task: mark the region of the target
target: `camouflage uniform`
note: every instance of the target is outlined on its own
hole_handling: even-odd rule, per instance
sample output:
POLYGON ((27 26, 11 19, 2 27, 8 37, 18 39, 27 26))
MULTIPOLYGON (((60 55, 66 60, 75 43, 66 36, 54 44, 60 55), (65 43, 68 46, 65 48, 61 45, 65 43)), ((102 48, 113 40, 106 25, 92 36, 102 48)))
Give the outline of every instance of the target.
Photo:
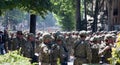
POLYGON ((14 33, 12 33, 11 32, 10 37, 8 41, 8 50, 12 50, 11 44, 12 44, 14 37, 14 33))
POLYGON ((39 54, 40 52, 40 46, 42 43, 42 37, 40 37, 37 41, 36 39, 35 48, 35 55, 38 56, 38 61, 40 61, 40 58, 39 60, 40 56, 39 54))
POLYGON ((68 50, 65 43, 64 38, 64 36, 63 35, 59 35, 58 37, 57 35, 56 43, 58 44, 59 52, 59 56, 61 65, 67 65, 68 57, 68 50))
POLYGON ((66 44, 68 51, 69 54, 72 55, 73 55, 73 51, 72 47, 73 49, 74 40, 72 36, 72 35, 69 34, 66 38, 66 44))
POLYGON ((100 59, 100 63, 99 61, 100 64, 104 63, 104 53, 100 54, 100 50, 101 52, 105 47, 106 45, 103 41, 99 46, 99 54, 98 52, 100 59))
POLYGON ((50 34, 43 34, 43 44, 42 42, 40 49, 41 47, 40 52, 40 57, 41 65, 57 65, 58 53, 58 49, 56 45, 54 44, 52 44, 51 39, 51 38, 50 34), (47 42, 44 41, 48 40, 47 41, 47 42))
POLYGON ((95 64, 99 63, 99 58, 98 54, 99 50, 99 46, 98 39, 100 39, 96 37, 98 36, 94 36, 92 40, 90 41, 92 41, 91 46, 92 56, 93 54, 92 59, 91 63, 93 63, 95 64))
POLYGON ((90 46, 86 40, 85 41, 86 33, 85 31, 81 31, 80 34, 80 38, 81 36, 80 40, 77 40, 74 45, 73 50, 74 48, 74 57, 75 55, 74 65, 81 65, 85 63, 90 63, 92 58, 92 56, 90 46), (85 36, 84 38, 82 37, 85 36))
POLYGON ((30 34, 29 32, 27 42, 26 41, 25 45, 23 49, 24 51, 23 56, 27 57, 32 59, 34 54, 34 50, 32 44, 32 40, 29 38, 32 37, 34 38, 34 36, 31 32, 30 34))
POLYGON ((13 39, 13 41, 11 43, 11 47, 13 51, 15 50, 19 50, 21 47, 21 53, 23 53, 23 49, 25 45, 26 41, 23 37, 22 31, 17 31, 17 37, 13 39), (19 36, 18 37, 18 35, 19 35, 19 36))
POLYGON ((42 37, 38 38, 40 39, 36 39, 35 51, 37 53, 39 53, 41 42, 42 44, 42 37))
MULTIPOLYGON (((111 52, 112 52, 111 48, 112 48, 111 40, 113 39, 113 36, 111 34, 107 34, 104 39, 106 41, 104 43, 106 44, 104 45, 105 47, 99 51, 99 55, 102 55, 103 56, 102 63, 108 63, 109 65, 110 61, 109 63, 108 58, 112 57, 111 52)), ((113 42, 114 41, 112 41, 112 42, 113 42)))
POLYGON ((6 53, 7 51, 8 53, 8 43, 9 39, 8 30, 6 28, 4 31, 3 40, 6 53))

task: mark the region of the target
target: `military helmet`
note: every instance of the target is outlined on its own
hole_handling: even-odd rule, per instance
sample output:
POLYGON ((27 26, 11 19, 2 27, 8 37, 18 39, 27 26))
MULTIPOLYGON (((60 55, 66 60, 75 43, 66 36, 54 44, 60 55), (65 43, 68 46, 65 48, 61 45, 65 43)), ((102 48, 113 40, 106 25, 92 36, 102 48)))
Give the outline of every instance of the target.
POLYGON ((63 34, 59 31, 58 31, 54 33, 54 34, 55 39, 58 35, 63 34))
POLYGON ((61 33, 62 32, 58 31, 57 30, 56 35, 60 35, 61 33))
POLYGON ((75 35, 79 35, 79 31, 75 31, 75 35))
POLYGON ((86 36, 87 34, 88 33, 84 30, 83 30, 79 32, 80 37, 82 34, 82 36, 86 36))
POLYGON ((90 41, 93 41, 94 37, 92 37, 91 36, 90 41))
POLYGON ((71 32, 67 32, 68 37, 70 34, 71 36, 71 32))
POLYGON ((36 36, 32 33, 28 33, 28 37, 33 37, 36 36))
POLYGON ((48 33, 44 33, 43 36, 43 40, 48 39, 50 39, 51 41, 52 38, 50 34, 48 33))
POLYGON ((95 36, 91 38, 90 41, 96 41, 100 38, 97 36, 95 36))
POLYGON ((19 35, 23 35, 22 31, 17 31, 16 34, 19 35))
POLYGON ((105 40, 109 39, 114 38, 111 34, 109 34, 105 35, 104 41, 105 40))
POLYGON ((62 35, 58 35, 56 39, 57 40, 62 40, 63 41, 64 40, 64 36, 62 35))
POLYGON ((92 34, 92 31, 86 31, 87 34, 92 34))

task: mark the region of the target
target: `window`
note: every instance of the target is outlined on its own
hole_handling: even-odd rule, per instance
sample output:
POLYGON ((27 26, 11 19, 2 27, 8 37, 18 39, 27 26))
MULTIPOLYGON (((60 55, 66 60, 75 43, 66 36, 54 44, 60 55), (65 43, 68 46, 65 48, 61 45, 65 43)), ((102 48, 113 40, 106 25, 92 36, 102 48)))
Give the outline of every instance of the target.
POLYGON ((118 8, 114 8, 116 9, 113 9, 113 16, 117 16, 118 14, 118 8))

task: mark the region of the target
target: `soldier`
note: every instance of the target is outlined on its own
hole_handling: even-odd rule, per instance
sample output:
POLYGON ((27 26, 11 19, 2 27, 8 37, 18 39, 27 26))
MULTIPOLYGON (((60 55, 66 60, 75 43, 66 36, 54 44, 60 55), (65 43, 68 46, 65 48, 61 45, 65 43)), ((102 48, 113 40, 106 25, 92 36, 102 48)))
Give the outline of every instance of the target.
POLYGON ((40 47, 41 48, 40 51, 40 57, 41 65, 57 65, 58 53, 58 49, 56 45, 52 43, 52 39, 50 34, 48 33, 44 34, 43 35, 43 41, 40 47))
POLYGON ((41 61, 39 60, 40 56, 39 54, 40 52, 40 46, 42 43, 42 37, 40 37, 37 41, 36 39, 35 48, 35 54, 38 58, 37 61, 41 61))
POLYGON ((73 48, 74 50, 74 54, 75 60, 74 61, 74 65, 81 65, 85 63, 91 63, 92 56, 90 47, 89 43, 85 40, 86 36, 86 31, 80 31, 80 39, 76 41, 73 48))
POLYGON ((54 40, 52 41, 56 42, 56 39, 58 35, 63 34, 59 31, 58 31, 53 34, 54 40))
POLYGON ((103 56, 102 63, 106 63, 109 64, 111 62, 108 61, 108 57, 109 59, 112 55, 111 54, 112 50, 110 49, 114 46, 113 42, 114 44, 113 40, 114 40, 113 36, 112 36, 109 34, 107 34, 104 39, 105 41, 105 46, 104 44, 105 47, 101 49, 100 48, 99 55, 102 55, 103 56))
POLYGON ((37 36, 36 39, 39 39, 42 35, 42 33, 40 31, 38 34, 37 32, 37 36))
POLYGON ((5 45, 5 51, 8 52, 8 42, 9 38, 8 31, 6 28, 4 31, 3 37, 3 41, 5 45))
POLYGON ((76 40, 79 40, 80 36, 79 37, 79 32, 77 31, 75 32, 76 40))
POLYGON ((8 50, 12 50, 12 49, 11 45, 15 36, 13 32, 11 32, 10 35, 8 42, 8 50))
POLYGON ((69 56, 69 60, 67 61, 70 61, 70 56, 73 56, 73 48, 74 40, 70 32, 68 32, 65 40, 66 40, 66 44, 68 51, 69 56))
POLYGON ((5 48, 5 44, 3 40, 3 33, 4 32, 0 31, 0 55, 3 54, 5 54, 6 53, 5 48))
POLYGON ((40 31, 37 35, 36 39, 35 40, 36 44, 35 42, 35 53, 39 53, 40 47, 41 42, 42 44, 42 33, 40 31))
POLYGON ((41 42, 42 44, 42 37, 39 37, 41 38, 37 39, 35 45, 36 43, 35 48, 35 52, 38 53, 39 53, 41 42))
POLYGON ((17 31, 16 36, 17 37, 13 39, 13 42, 11 42, 11 47, 13 51, 15 50, 19 50, 21 47, 21 51, 22 53, 22 48, 23 48, 26 42, 26 40, 24 38, 22 31, 17 31))
POLYGON ((57 45, 58 43, 59 48, 59 52, 60 64, 63 65, 67 65, 68 57, 68 51, 65 44, 64 37, 63 35, 58 35, 56 41, 57 45))
POLYGON ((24 50, 23 56, 27 57, 32 59, 34 54, 33 52, 34 50, 32 44, 32 43, 34 40, 34 34, 30 33, 28 33, 27 42, 26 42, 23 50, 24 50))
POLYGON ((98 39, 100 39, 96 36, 95 36, 91 38, 91 42, 93 42, 89 45, 91 45, 92 56, 93 54, 91 63, 98 64, 99 62, 99 58, 98 54, 99 50, 99 46, 98 39))

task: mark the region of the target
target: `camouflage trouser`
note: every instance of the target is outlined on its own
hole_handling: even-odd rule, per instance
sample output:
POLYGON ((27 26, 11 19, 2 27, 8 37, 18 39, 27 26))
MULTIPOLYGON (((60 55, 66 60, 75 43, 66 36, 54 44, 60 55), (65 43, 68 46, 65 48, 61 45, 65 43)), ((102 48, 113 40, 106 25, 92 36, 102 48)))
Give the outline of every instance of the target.
POLYGON ((57 65, 57 62, 49 63, 47 63, 41 62, 41 65, 57 65))
POLYGON ((98 56, 97 58, 95 54, 94 57, 92 57, 91 63, 100 63, 98 62, 100 61, 98 56))
POLYGON ((68 46, 68 49, 69 53, 68 51, 69 55, 73 55, 73 51, 72 46, 68 46))
POLYGON ((74 61, 74 65, 82 65, 83 63, 87 63, 87 60, 83 58, 76 58, 74 61))

